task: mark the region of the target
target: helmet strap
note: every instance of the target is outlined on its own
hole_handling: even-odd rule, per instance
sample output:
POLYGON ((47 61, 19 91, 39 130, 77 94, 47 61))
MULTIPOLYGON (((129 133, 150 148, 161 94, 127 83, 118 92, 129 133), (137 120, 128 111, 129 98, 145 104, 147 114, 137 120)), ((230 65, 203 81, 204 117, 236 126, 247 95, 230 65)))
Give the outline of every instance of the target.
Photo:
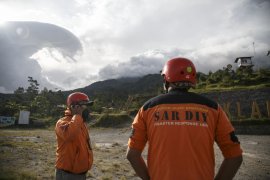
POLYGON ((163 85, 164 87, 165 93, 168 93, 169 87, 169 82, 168 82, 164 79, 163 85))

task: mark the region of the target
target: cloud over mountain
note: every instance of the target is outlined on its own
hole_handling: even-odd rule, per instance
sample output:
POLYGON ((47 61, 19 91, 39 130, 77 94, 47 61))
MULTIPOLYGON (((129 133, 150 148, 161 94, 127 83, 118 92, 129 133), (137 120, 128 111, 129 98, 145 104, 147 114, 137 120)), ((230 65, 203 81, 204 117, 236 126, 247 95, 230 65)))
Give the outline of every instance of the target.
MULTIPOLYGON (((58 26, 46 23, 32 22, 7 22, 0 27, 0 59, 1 57, 0 76, 2 77, 0 81, 1 91, 12 91, 20 86, 24 87, 27 83, 27 77, 31 76, 41 82, 43 86, 54 87, 50 82, 48 78, 42 74, 42 68, 36 59, 33 59, 31 56, 40 50, 46 51, 55 60, 60 59, 58 60, 64 59, 68 61, 74 62, 76 61, 75 56, 82 48, 79 40, 71 33, 67 30, 58 26)), ((43 59, 44 63, 48 63, 49 59, 43 59)))
POLYGON ((69 90, 87 86, 95 81, 121 77, 130 77, 159 72, 166 60, 178 56, 183 56, 192 59, 200 72, 214 71, 229 64, 234 64, 235 57, 244 56, 255 56, 253 60, 255 68, 270 67, 270 56, 265 56, 270 49, 270 28, 269 24, 270 10, 270 2, 266 0, 221 0, 217 1, 213 0, 170 0, 166 1, 154 0, 129 1, 123 0, 116 1, 112 0, 93 0, 89 1, 81 0, 57 1, 51 0, 43 1, 30 0, 26 1, 0 1, 0 21, 14 21, 0 26, 0 68, 1 72, 0 92, 13 92, 18 86, 27 86, 27 76, 32 76, 39 81, 41 85, 50 88, 59 88, 69 90))

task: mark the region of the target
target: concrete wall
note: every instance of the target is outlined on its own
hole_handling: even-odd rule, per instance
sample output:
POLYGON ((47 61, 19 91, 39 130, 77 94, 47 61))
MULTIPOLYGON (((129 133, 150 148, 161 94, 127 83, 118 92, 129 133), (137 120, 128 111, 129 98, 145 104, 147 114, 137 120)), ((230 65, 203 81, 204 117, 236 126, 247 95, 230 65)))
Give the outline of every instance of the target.
POLYGON ((205 93, 201 94, 204 95, 211 99, 212 99, 218 102, 223 108, 230 117, 232 120, 251 119, 270 119, 270 88, 263 88, 265 89, 253 90, 243 90, 237 91, 219 92, 205 93))
POLYGON ((263 135, 270 135, 270 96, 270 88, 263 88, 265 89, 253 90, 246 90, 236 91, 222 92, 202 93, 207 97, 216 101, 223 107, 227 114, 230 118, 233 124, 238 124, 234 125, 237 134, 263 135), (253 122, 257 120, 264 120, 269 122, 263 123, 253 123, 249 125, 245 124, 237 123, 244 120, 253 120, 253 122))

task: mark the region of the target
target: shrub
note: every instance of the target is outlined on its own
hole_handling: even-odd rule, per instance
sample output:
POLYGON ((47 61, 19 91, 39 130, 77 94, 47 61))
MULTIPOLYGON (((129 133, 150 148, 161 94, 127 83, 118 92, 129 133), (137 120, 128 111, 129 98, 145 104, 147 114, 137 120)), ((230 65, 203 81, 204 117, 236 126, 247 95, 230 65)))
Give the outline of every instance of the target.
POLYGON ((131 123, 132 119, 131 117, 126 114, 102 114, 104 115, 100 116, 96 123, 91 126, 96 127, 120 127, 127 124, 127 123, 131 123))

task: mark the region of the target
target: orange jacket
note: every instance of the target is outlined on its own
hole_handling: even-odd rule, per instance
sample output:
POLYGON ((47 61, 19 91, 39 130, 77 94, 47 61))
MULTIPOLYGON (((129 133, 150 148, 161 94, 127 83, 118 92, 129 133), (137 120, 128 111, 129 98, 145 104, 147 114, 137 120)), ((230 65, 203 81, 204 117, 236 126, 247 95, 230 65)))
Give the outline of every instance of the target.
POLYGON ((136 149, 142 151, 148 141, 148 149, 147 162, 150 179, 155 180, 187 179, 191 180, 204 179, 214 179, 215 169, 214 142, 218 144, 225 158, 233 158, 241 155, 242 153, 237 137, 233 133, 234 129, 225 113, 218 104, 208 99, 193 93, 172 91, 167 94, 159 96, 148 101, 144 105, 139 111, 132 124, 133 132, 128 144, 130 148, 136 149))
POLYGON ((56 168, 71 172, 77 174, 87 172, 91 168, 93 161, 93 155, 90 144, 89 132, 80 115, 76 115, 72 116, 71 114, 66 111, 64 117, 58 120, 56 124, 55 131, 57 139, 58 144, 56 154, 56 168))

